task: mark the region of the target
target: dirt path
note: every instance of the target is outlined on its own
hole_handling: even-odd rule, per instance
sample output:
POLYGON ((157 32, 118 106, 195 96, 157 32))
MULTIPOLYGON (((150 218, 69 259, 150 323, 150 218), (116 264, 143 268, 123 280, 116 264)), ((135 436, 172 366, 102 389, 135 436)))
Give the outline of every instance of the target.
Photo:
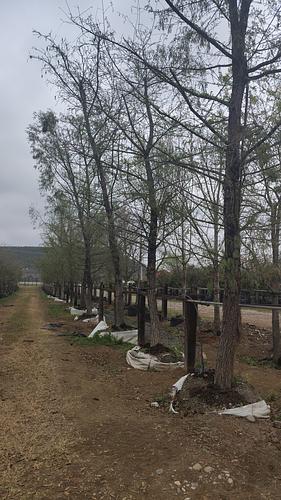
MULTIPOLYGON (((150 402, 165 392, 183 372, 161 374, 154 372, 140 372, 126 367, 124 352, 108 347, 86 348, 71 344, 57 333, 41 329, 47 318, 46 303, 35 288, 22 288, 16 298, 11 300, 15 307, 0 309, 0 411, 1 415, 0 436, 0 499, 97 499, 135 500, 140 499, 162 500, 178 498, 183 500, 274 499, 281 498, 280 458, 280 429, 274 429, 269 421, 252 423, 242 420, 214 415, 200 415, 181 418, 167 414, 165 410, 150 408, 150 402), (191 468, 196 462, 203 466, 200 472, 191 468)), ((270 377, 270 371, 264 371, 264 378, 270 377)), ((70 321, 66 328, 75 328, 70 321)))

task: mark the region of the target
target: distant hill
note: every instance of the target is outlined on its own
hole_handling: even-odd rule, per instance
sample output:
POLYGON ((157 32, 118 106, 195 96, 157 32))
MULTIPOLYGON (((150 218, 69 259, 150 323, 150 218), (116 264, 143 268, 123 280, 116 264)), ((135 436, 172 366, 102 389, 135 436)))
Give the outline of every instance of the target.
POLYGON ((41 258, 43 257, 45 250, 43 247, 35 247, 27 246, 23 247, 11 246, 6 246, 1 248, 9 257, 12 260, 21 268, 22 272, 22 281, 33 281, 40 280, 40 274, 38 268, 38 264, 41 258))

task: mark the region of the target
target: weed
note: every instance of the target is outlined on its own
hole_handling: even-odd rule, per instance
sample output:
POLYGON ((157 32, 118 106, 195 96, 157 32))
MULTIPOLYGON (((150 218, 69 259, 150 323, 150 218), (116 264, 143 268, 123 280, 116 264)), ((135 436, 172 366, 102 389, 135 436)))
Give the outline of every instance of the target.
POLYGON ((51 319, 61 320, 64 319, 71 319, 70 313, 66 309, 66 308, 65 304, 58 303, 54 302, 48 302, 47 306, 48 308, 48 317, 51 319))
POLYGON ((265 400, 269 402, 273 402, 277 400, 279 396, 275 391, 272 391, 265 396, 265 400))
POLYGON ((18 289, 16 292, 14 292, 11 294, 5 297, 0 298, 0 305, 5 305, 17 297, 18 293, 18 289))
POLYGON ((171 348, 170 348, 173 354, 180 360, 184 359, 183 358, 183 348, 180 346, 175 346, 171 348))
POLYGON ((239 359, 242 362, 247 364, 251 366, 259 366, 260 363, 259 362, 257 359, 251 356, 240 356, 239 359))
POLYGON ((71 343, 74 344, 87 347, 96 346, 108 346, 116 348, 120 348, 127 351, 128 349, 132 348, 132 345, 123 341, 123 339, 118 339, 114 337, 110 333, 105 335, 95 334, 93 338, 85 337, 71 337, 71 343))
POLYGON ((153 398, 153 401, 157 402, 160 406, 164 406, 169 400, 170 398, 171 397, 167 394, 161 393, 163 394, 157 395, 153 398))
POLYGON ((246 363, 251 366, 263 367, 267 367, 281 370, 281 366, 278 365, 273 362, 273 360, 269 359, 267 359, 259 360, 253 357, 249 356, 240 356, 239 359, 242 362, 246 363))
POLYGON ((245 378, 244 378, 240 375, 235 375, 233 381, 233 385, 236 386, 240 385, 246 382, 247 382, 245 378))

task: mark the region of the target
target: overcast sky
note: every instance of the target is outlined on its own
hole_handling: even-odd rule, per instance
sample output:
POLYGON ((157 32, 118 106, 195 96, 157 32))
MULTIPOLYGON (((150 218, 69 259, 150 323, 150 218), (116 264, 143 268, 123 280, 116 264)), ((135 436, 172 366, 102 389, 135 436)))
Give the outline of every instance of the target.
MULTIPOLYGON (((32 31, 35 29, 44 33, 52 32, 61 36, 65 34, 66 26, 62 21, 66 7, 66 0, 10 0, 6 2, 2 0, 1 5, 0 38, 1 56, 0 79, 0 215, 0 245, 37 245, 41 243, 39 230, 34 230, 28 213, 30 205, 42 211, 44 203, 40 196, 38 189, 37 174, 33 167, 34 162, 30 154, 26 136, 26 128, 31 122, 34 111, 57 107, 53 97, 52 90, 41 77, 39 64, 28 60, 29 51, 37 43, 32 31)), ((94 15, 100 10, 103 0, 67 0, 72 10, 79 4, 80 11, 92 7, 94 15)), ((117 9, 130 13, 129 5, 133 4, 134 0, 114 0, 113 3, 117 9)), ((114 14, 115 30, 127 30, 123 20, 114 14)), ((111 3, 104 0, 104 5, 111 3)))

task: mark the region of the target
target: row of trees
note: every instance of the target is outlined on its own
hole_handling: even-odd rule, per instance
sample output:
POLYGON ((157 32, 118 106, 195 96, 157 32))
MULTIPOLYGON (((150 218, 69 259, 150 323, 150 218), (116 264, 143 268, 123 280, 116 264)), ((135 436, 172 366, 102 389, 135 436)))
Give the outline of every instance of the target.
MULTIPOLYGON (((150 1, 146 11, 146 26, 152 18, 151 28, 144 28, 139 19, 131 37, 117 38, 109 25, 102 27, 90 16, 74 16, 70 11, 68 21, 76 31, 77 39, 70 42, 37 33, 41 45, 31 55, 41 62, 43 71, 57 90, 57 97, 65 111, 59 115, 53 112, 37 113, 28 131, 31 147, 40 175, 41 189, 49 194, 50 224, 61 225, 61 212, 67 213, 60 234, 70 250, 68 273, 82 265, 85 294, 92 288, 93 271, 100 250, 108 245, 115 287, 115 323, 120 326, 124 321, 122 256, 128 255, 136 262, 146 262, 146 269, 153 344, 160 341, 160 330, 155 293, 157 267, 168 256, 180 263, 185 287, 189 263, 212 264, 214 296, 219 297, 219 273, 222 266, 225 288, 221 338, 217 358, 215 382, 222 390, 231 387, 235 352, 240 333, 239 301, 241 281, 241 260, 266 261, 272 266, 272 287, 279 290, 279 239, 281 210, 279 206, 280 152, 280 10, 276 1, 234 0, 219 3, 215 0, 185 1, 165 0, 163 8, 157 1, 150 1), (71 263, 78 259, 76 267, 71 263)), ((273 315, 275 360, 281 361, 281 351, 278 314, 273 315)), ((219 311, 216 307, 215 322, 220 323, 219 311)), ((91 297, 84 297, 89 310, 91 297)))
POLYGON ((10 259, 7 253, 3 247, 0 251, 0 298, 5 297, 16 291, 17 287, 21 274, 19 267, 10 259))

